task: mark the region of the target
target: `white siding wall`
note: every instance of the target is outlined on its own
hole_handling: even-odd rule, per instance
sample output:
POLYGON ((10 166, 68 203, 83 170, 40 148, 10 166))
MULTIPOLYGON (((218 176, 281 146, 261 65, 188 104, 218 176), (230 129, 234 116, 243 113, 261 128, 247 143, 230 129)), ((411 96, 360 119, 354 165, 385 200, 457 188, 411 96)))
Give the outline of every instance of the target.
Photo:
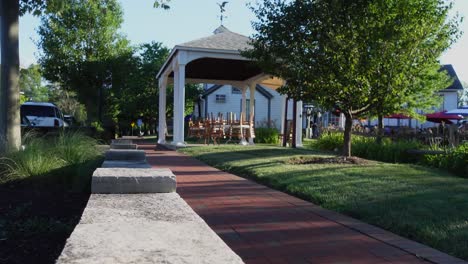
MULTIPOLYGON (((207 102, 207 114, 213 113, 213 115, 217 115, 219 113, 223 113, 225 117, 227 112, 231 112, 236 113, 237 120, 240 117, 241 109, 242 94, 233 94, 231 85, 225 85, 217 90, 211 94, 206 98, 207 102), (216 95, 225 95, 226 99, 225 103, 220 103, 216 102, 216 95)), ((257 124, 260 122, 268 120, 268 100, 263 95, 256 91, 255 96, 255 120, 257 124)), ((250 100, 250 92, 251 91, 247 90, 246 99, 250 100)))
POLYGON ((443 95, 443 103, 441 106, 441 111, 445 110, 447 111, 455 109, 457 109, 458 103, 458 95, 457 91, 449 91, 447 92, 443 91, 445 92, 440 92, 441 95, 443 95))
MULTIPOLYGON (((231 112, 236 113, 236 117, 239 119, 241 111, 241 106, 242 94, 233 94, 231 85, 225 85, 207 96, 207 113, 215 115, 220 112, 226 114, 226 112, 231 112), (216 94, 221 95, 226 95, 226 103, 216 103, 216 94)), ((255 97, 255 119, 257 127, 266 126, 266 122, 268 119, 268 99, 256 90, 255 97)), ((263 86, 268 92, 272 94, 273 98, 271 98, 271 109, 270 118, 276 128, 280 130, 281 124, 281 118, 282 114, 281 112, 283 100, 281 94, 272 89, 263 86)), ((288 109, 288 119, 292 120, 292 101, 290 99, 288 109)), ((247 89, 246 98, 250 100, 250 91, 247 89)), ((212 85, 208 85, 207 88, 212 87, 212 85)), ((203 110, 204 106, 202 106, 203 110)))

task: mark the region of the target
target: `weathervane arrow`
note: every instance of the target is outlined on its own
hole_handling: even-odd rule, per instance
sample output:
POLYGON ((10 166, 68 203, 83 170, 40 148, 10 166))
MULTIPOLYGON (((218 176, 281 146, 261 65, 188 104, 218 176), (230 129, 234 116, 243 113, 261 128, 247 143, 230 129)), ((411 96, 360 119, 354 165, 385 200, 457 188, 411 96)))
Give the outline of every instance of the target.
POLYGON ((218 3, 217 4, 220 8, 220 22, 222 26, 223 24, 223 18, 227 18, 227 16, 224 16, 224 12, 226 11, 225 7, 228 2, 229 1, 225 1, 221 3, 222 4, 218 3))

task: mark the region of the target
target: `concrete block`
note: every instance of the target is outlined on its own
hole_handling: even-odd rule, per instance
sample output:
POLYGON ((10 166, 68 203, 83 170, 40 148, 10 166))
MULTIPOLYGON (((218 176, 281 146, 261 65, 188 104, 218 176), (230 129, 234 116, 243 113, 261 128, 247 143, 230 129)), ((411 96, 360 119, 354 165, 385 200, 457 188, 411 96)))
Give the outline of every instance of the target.
POLYGON ((176 188, 176 176, 168 169, 121 168, 99 168, 94 171, 92 178, 91 189, 91 193, 106 193, 110 194, 133 193, 164 193, 175 192, 176 188))
POLYGON ((115 149, 111 149, 111 150, 105 152, 105 160, 111 160, 132 161, 145 161, 146 159, 145 152, 142 150, 135 150, 115 149))
POLYGON ((128 139, 132 140, 134 139, 138 139, 141 137, 135 136, 122 136, 122 139, 128 139))
POLYGON ((117 161, 112 160, 108 161, 104 161, 102 165, 100 166, 103 168, 153 168, 145 161, 117 161))
POLYGON ((92 194, 80 221, 67 241, 63 250, 56 263, 61 264, 76 264, 80 263, 93 264, 110 263, 117 264, 140 263, 163 263, 180 264, 184 263, 219 264, 239 264, 243 263, 240 257, 233 252, 186 203, 177 193, 168 193, 166 194, 153 194, 113 195, 92 194))
POLYGON ((112 143, 110 146, 111 149, 136 149, 139 147, 135 144, 126 144, 116 143, 112 143))
POLYGON ((113 139, 111 142, 111 144, 133 144, 133 140, 129 139, 113 139))

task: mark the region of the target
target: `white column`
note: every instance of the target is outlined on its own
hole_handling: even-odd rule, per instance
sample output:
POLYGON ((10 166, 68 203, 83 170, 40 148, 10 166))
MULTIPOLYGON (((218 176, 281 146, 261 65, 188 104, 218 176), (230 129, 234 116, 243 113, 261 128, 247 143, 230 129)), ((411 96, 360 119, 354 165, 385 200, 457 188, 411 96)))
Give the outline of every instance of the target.
POLYGON ((250 114, 249 119, 250 127, 249 144, 252 145, 254 144, 255 130, 254 132, 255 126, 254 122, 255 110, 255 91, 256 85, 254 82, 253 84, 249 84, 248 86, 250 90, 250 114))
POLYGON ((159 78, 159 115, 158 136, 158 144, 165 144, 166 142, 166 99, 167 81, 167 77, 163 76, 159 78))
POLYGON ((178 64, 174 73, 174 109, 173 140, 172 144, 176 146, 182 147, 186 147, 184 140, 184 123, 185 101, 185 64, 178 64))
MULTIPOLYGON (((285 115, 286 105, 287 97, 286 95, 282 95, 281 98, 281 129, 280 134, 282 134, 284 133, 284 129, 286 124, 285 123, 285 115)), ((284 136, 286 136, 285 134, 284 136)))
POLYGON ((303 102, 301 101, 297 101, 296 104, 297 108, 296 115, 296 147, 299 148, 303 147, 302 138, 302 126, 303 122, 302 118, 303 106, 303 102))
POLYGON ((248 144, 245 138, 244 132, 242 127, 244 123, 245 120, 247 120, 246 117, 246 92, 248 88, 248 86, 243 85, 242 88, 242 105, 240 122, 241 128, 241 139, 240 144, 242 145, 246 145, 248 144))

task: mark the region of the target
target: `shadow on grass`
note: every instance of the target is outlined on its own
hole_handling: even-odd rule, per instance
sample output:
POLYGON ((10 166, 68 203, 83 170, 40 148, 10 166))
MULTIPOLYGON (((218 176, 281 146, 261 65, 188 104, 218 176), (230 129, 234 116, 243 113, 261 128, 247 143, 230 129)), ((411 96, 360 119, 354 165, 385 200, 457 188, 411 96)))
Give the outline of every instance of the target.
POLYGON ((65 244, 66 240, 70 235, 79 221, 90 196, 90 181, 93 170, 103 162, 101 157, 87 162, 60 168, 50 172, 46 175, 31 177, 19 180, 6 182, 0 185, 0 263, 54 263, 60 254, 65 244))

